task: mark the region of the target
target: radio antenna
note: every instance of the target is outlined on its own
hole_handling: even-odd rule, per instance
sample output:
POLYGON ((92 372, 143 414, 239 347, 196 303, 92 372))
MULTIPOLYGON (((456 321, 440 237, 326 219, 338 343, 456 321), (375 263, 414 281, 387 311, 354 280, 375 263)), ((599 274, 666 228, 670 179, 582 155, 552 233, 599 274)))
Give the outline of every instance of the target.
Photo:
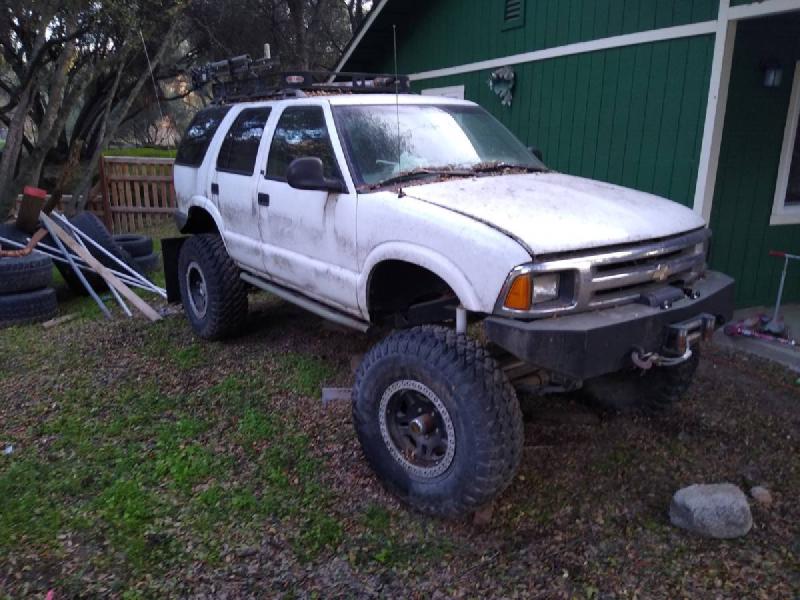
MULTIPOLYGON (((399 99, 399 78, 398 69, 397 46, 396 24, 393 24, 393 42, 394 64, 394 77, 395 95, 397 132, 396 149, 398 170, 398 174, 402 172, 401 159, 401 131, 400 122, 399 99)), ((402 197, 404 196, 401 186, 399 192, 399 196, 402 197)))

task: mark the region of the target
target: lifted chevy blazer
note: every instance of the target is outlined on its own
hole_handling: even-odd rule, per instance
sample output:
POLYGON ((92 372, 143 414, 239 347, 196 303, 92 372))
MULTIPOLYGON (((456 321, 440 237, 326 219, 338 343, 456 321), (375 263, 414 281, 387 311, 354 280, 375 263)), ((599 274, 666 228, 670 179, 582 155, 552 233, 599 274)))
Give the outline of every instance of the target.
POLYGON ((328 87, 305 93, 296 76, 264 101, 225 101, 202 110, 187 129, 174 168, 178 228, 186 236, 165 245, 169 294, 181 299, 191 325, 200 337, 217 340, 240 331, 247 317, 249 288, 264 289, 323 317, 357 330, 394 329, 362 359, 352 392, 353 423, 368 461, 385 486, 418 510, 447 517, 468 513, 491 501, 511 482, 521 457, 524 429, 516 388, 541 393, 586 389, 595 399, 609 407, 636 406, 653 413, 667 407, 684 394, 698 363, 697 345, 732 316, 733 280, 705 268, 710 233, 700 216, 675 202, 623 187, 554 172, 488 113, 471 102, 404 94, 347 93, 328 87))

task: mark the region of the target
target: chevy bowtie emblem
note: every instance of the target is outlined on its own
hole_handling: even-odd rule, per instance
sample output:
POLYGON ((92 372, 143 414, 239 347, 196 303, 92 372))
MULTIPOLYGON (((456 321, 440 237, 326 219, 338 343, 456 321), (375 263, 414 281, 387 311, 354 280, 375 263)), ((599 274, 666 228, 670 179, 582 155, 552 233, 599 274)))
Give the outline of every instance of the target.
POLYGON ((669 265, 658 265, 653 273, 652 277, 654 281, 662 282, 666 280, 669 276, 671 272, 669 265))

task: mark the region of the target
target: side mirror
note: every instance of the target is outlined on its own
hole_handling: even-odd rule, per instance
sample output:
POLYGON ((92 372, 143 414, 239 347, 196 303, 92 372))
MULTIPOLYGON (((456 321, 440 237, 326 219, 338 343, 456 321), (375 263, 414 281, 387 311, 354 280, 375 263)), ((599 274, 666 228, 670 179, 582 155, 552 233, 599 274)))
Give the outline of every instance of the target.
POLYGON ((537 147, 533 146, 529 146, 528 149, 536 158, 543 162, 543 155, 541 150, 537 147))
POLYGON ((293 160, 290 164, 286 173, 287 183, 293 188, 303 190, 312 190, 342 193, 347 191, 344 182, 339 179, 325 177, 324 172, 323 164, 320 158, 314 157, 303 157, 293 160))

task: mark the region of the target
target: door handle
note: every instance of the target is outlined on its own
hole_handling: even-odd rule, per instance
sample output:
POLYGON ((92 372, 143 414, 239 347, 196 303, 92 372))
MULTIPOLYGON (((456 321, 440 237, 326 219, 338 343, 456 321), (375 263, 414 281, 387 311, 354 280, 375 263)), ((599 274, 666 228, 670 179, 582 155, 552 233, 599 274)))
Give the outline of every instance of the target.
POLYGON ((258 193, 258 205, 268 207, 270 202, 270 198, 269 194, 265 193, 258 193))
POLYGON ((216 194, 217 196, 219 193, 219 187, 218 183, 211 183, 211 194, 214 195, 216 194))

